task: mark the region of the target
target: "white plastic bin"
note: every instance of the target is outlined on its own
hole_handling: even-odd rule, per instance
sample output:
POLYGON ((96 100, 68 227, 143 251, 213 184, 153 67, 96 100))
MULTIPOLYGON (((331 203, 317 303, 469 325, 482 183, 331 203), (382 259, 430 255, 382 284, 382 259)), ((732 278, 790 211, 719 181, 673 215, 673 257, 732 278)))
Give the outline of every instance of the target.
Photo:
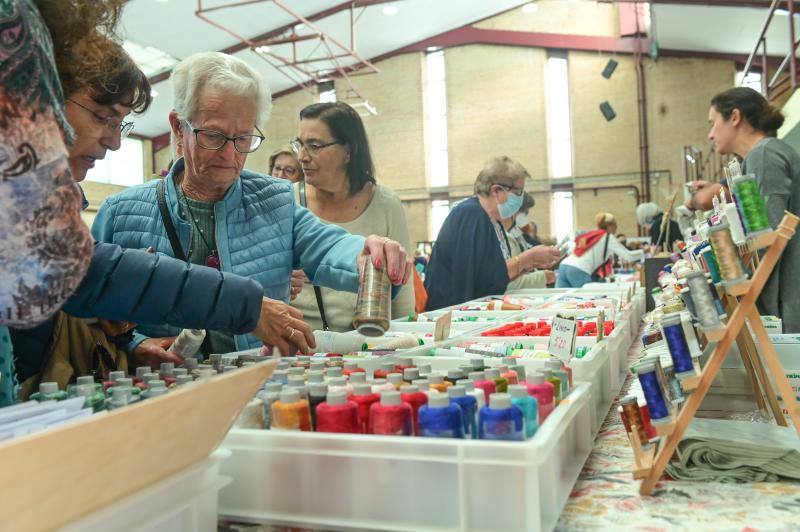
MULTIPOLYGON (((205 460, 125 498, 103 509, 72 523, 60 530, 72 532, 146 531, 159 532, 216 532, 218 527, 218 513, 219 491, 232 480, 220 475, 220 464, 231 456, 230 451, 218 450, 205 460)), ((108 472, 113 475, 113 468, 108 472)))
POLYGON ((525 442, 494 442, 429 438, 348 435, 233 429, 222 445, 233 454, 223 465, 223 472, 235 480, 220 493, 220 515, 244 521, 330 529, 471 531, 552 530, 593 444, 588 384, 580 384, 546 421, 532 439, 525 442))

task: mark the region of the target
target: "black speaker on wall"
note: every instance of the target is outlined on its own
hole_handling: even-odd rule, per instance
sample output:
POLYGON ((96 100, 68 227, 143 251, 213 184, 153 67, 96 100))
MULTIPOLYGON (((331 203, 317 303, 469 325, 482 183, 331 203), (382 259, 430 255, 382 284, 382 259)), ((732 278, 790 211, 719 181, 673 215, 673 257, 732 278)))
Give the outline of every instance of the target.
POLYGON ((609 79, 615 70, 618 65, 617 61, 613 59, 610 59, 602 72, 602 76, 607 79, 609 79))
POLYGON ((616 117, 616 113, 608 101, 603 101, 599 107, 601 112, 607 121, 611 121, 616 117))

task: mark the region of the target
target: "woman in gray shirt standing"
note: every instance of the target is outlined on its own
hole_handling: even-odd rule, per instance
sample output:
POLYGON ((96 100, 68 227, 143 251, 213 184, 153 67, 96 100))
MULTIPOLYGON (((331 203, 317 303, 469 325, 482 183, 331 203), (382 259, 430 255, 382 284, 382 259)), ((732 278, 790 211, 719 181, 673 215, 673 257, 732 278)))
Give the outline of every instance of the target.
MULTIPOLYGON (((743 172, 755 175, 761 192, 765 199, 770 223, 775 229, 787 210, 795 214, 800 213, 800 156, 791 146, 774 136, 785 120, 782 113, 774 107, 758 92, 750 88, 736 87, 718 94, 712 98, 708 117, 711 128, 708 137, 713 140, 719 154, 734 154, 743 161, 743 172)), ((788 244, 779 262, 757 301, 761 315, 776 315, 783 319, 783 333, 800 333, 800 284, 790 276, 800 274, 800 245, 796 236, 788 244)))

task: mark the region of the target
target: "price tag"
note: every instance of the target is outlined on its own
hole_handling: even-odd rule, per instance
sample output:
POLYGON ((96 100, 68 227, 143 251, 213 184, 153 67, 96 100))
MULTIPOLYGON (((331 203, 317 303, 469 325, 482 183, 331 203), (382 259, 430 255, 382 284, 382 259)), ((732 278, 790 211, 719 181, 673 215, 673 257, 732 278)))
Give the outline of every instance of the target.
POLYGON ((548 346, 548 351, 553 355, 559 358, 563 361, 567 361, 574 355, 576 332, 576 322, 574 318, 566 318, 559 316, 555 316, 552 321, 551 333, 548 346))
POLYGON ((601 341, 604 337, 604 311, 600 310, 597 317, 597 342, 601 341))
POLYGON ((449 338, 451 328, 452 316, 452 311, 448 311, 437 319, 435 323, 434 341, 441 341, 449 338))

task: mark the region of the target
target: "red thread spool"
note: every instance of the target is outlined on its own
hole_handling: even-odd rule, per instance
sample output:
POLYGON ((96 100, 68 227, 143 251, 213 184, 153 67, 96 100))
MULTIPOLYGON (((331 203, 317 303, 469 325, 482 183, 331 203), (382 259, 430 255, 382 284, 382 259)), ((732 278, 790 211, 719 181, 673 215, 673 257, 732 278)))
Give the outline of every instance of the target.
POLYGON ((373 379, 386 379, 389 373, 395 372, 395 368, 394 363, 390 362, 386 362, 381 364, 380 368, 374 371, 373 379))
POLYGON ((357 404, 357 415, 361 434, 368 432, 370 413, 370 407, 381 399, 378 393, 373 393, 370 384, 354 384, 354 394, 349 398, 353 402, 357 404))
POLYGON ((361 432, 358 416, 358 405, 354 402, 347 400, 346 392, 342 391, 333 391, 328 394, 326 402, 317 405, 316 410, 316 426, 318 432, 341 433, 351 433, 356 434, 361 432))
POLYGON ((412 407, 408 404, 402 402, 400 393, 396 391, 386 391, 381 396, 380 403, 375 403, 370 407, 369 422, 369 433, 379 435, 411 435, 413 432, 412 415, 412 407))
POLYGON ((358 364, 354 362, 345 362, 342 372, 343 375, 349 376, 354 373, 366 373, 365 369, 358 366, 358 364))
POLYGON ((492 380, 486 380, 484 372, 480 371, 481 372, 473 372, 469 373, 468 378, 472 380, 476 389, 480 389, 484 392, 486 404, 488 404, 490 395, 496 392, 496 383, 492 380))
POLYGON ((412 408, 412 417, 413 433, 418 436, 418 412, 420 408, 428 402, 428 395, 419 390, 418 386, 414 385, 407 385, 402 387, 401 388, 401 400, 412 408))

